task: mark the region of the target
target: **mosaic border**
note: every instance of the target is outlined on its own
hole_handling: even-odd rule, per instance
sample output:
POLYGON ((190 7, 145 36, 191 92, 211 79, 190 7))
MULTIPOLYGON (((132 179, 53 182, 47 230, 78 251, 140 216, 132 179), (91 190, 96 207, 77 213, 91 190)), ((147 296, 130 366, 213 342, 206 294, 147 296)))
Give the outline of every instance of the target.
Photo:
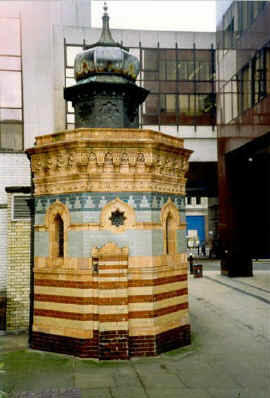
POLYGON ((122 193, 94 193, 91 192, 87 193, 76 193, 52 195, 35 197, 35 212, 38 214, 45 214, 49 206, 57 200, 61 202, 67 206, 71 212, 76 211, 100 211, 109 202, 118 197, 124 202, 130 205, 137 211, 161 210, 162 206, 168 201, 169 197, 179 210, 185 210, 185 196, 183 195, 152 193, 147 192, 145 193, 128 193, 130 192, 122 193))

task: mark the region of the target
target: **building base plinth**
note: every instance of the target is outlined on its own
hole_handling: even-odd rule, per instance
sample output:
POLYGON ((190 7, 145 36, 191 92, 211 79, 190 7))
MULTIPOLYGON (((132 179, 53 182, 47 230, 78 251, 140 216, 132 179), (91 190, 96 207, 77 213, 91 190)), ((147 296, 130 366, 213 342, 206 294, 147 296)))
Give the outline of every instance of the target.
POLYGON ((31 337, 30 348, 39 350, 71 355, 82 358, 90 358, 102 360, 126 360, 132 357, 151 356, 156 356, 162 353, 191 344, 191 336, 190 325, 185 325, 154 336, 127 336, 126 331, 104 332, 94 331, 92 339, 81 339, 43 333, 37 332, 32 332, 31 337))

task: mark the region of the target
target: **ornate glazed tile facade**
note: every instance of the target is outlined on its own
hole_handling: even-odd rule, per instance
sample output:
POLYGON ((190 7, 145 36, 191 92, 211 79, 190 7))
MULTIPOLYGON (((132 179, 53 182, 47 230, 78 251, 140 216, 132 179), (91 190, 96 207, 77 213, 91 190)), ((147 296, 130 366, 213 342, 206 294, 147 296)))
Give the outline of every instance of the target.
POLYGON ((156 355, 161 352, 187 344, 191 341, 188 311, 187 271, 184 204, 185 179, 190 151, 183 149, 183 141, 149 130, 79 129, 37 138, 36 146, 28 151, 32 159, 35 189, 35 217, 34 320, 30 347, 102 359, 125 359, 135 356, 156 355))

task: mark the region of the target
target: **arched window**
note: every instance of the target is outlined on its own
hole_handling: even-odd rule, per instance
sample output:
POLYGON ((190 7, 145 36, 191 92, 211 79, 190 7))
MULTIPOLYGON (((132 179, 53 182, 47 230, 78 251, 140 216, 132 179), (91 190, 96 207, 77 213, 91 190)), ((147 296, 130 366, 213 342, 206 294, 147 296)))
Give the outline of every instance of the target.
POLYGON ((55 233, 55 239, 56 257, 64 257, 64 223, 61 216, 58 213, 55 217, 54 221, 55 233))
POLYGON ((163 233, 163 252, 165 255, 176 256, 178 247, 177 236, 177 232, 180 226, 184 229, 186 225, 181 226, 180 222, 180 218, 179 211, 175 204, 170 198, 163 206, 161 210, 160 216, 163 233))
POLYGON ((67 247, 68 229, 70 225, 70 218, 69 211, 65 204, 58 201, 56 201, 48 208, 45 219, 45 223, 48 229, 49 237, 49 257, 55 257, 64 259, 67 255, 67 247))
POLYGON ((176 226, 175 221, 171 214, 172 213, 169 213, 166 219, 165 231, 166 245, 166 254, 171 255, 175 254, 176 244, 176 226))

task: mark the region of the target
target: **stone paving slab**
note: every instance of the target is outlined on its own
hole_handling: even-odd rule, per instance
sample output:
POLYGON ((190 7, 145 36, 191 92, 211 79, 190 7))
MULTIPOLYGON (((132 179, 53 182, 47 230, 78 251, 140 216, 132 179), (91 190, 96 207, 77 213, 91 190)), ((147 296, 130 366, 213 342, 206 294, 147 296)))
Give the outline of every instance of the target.
POLYGON ((160 389, 152 388, 148 390, 147 389, 148 397, 151 398, 212 398, 212 397, 206 390, 198 389, 180 389, 173 387, 168 387, 165 389, 160 389))
POLYGON ((80 388, 80 394, 81 394, 80 398, 113 398, 109 389, 102 388, 86 389, 80 388))
POLYGON ((101 371, 97 374, 93 375, 89 372, 89 374, 79 374, 75 373, 74 379, 74 383, 76 387, 85 388, 96 388, 109 387, 113 387, 115 384, 113 377, 101 371))
POLYGON ((81 398, 81 394, 80 389, 77 389, 73 388, 71 389, 49 389, 38 393, 28 392, 23 392, 15 394, 15 398, 81 398))
POLYGON ((121 398, 119 397, 128 398, 149 398, 149 395, 143 387, 129 387, 131 386, 126 387, 122 386, 123 387, 115 387, 111 388, 111 392, 112 398, 121 398))

